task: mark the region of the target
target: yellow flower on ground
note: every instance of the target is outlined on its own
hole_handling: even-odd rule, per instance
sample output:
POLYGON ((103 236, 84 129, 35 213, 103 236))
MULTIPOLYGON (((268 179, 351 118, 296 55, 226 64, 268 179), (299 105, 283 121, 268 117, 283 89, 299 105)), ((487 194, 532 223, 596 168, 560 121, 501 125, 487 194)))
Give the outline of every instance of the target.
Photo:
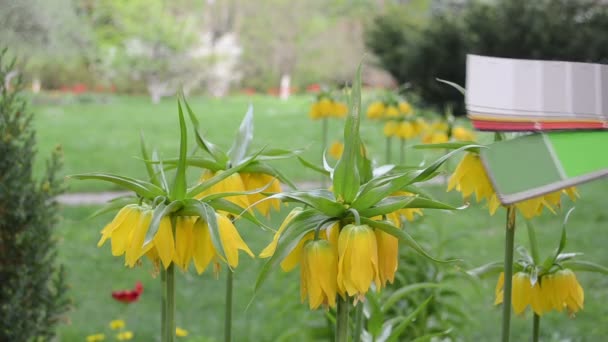
MULTIPOLYGON (((524 313, 525 309, 529 306, 537 315, 541 316, 545 313, 555 310, 561 313, 565 307, 570 315, 574 315, 578 311, 583 309, 584 297, 584 291, 578 282, 574 273, 568 269, 563 269, 554 273, 541 276, 536 283, 532 286, 529 274, 522 272, 518 272, 513 275, 512 282, 512 303, 514 312, 519 315, 524 313)), ((499 304, 503 302, 503 297, 504 275, 502 272, 499 277, 495 292, 496 297, 495 304, 499 304)))
POLYGON ((400 102, 398 106, 399 108, 400 113, 405 116, 409 116, 409 115, 413 114, 413 110, 411 106, 408 102, 400 102))
POLYGON ((120 320, 120 319, 118 320, 112 320, 109 324, 110 328, 113 330, 117 330, 125 327, 125 325, 126 325, 124 320, 120 320))
POLYGON ((348 109, 347 105, 341 102, 335 101, 334 100, 333 105, 332 116, 339 118, 345 118, 348 113, 348 109))
POLYGON ((372 119, 378 119, 382 118, 385 112, 385 105, 381 102, 377 101, 370 104, 367 110, 366 114, 367 118, 372 119))
POLYGON ((176 327, 176 336, 179 337, 184 337, 188 336, 188 331, 179 327, 176 327))
POLYGON ((337 280, 339 293, 343 296, 356 296, 361 299, 365 296, 373 281, 378 289, 381 287, 378 266, 378 254, 376 236, 371 228, 366 225, 359 225, 349 224, 340 231, 338 243, 338 255, 339 255, 337 280))
POLYGON ((105 340, 105 335, 101 333, 96 334, 88 335, 86 338, 86 342, 97 342, 105 340))
POLYGON ((303 303, 307 297, 310 309, 317 309, 321 304, 331 307, 335 307, 336 303, 337 285, 337 277, 338 259, 335 251, 327 240, 316 240, 312 241, 308 241, 303 248, 301 256, 301 299, 303 303))
POLYGON ((397 135, 397 132, 399 128, 399 123, 391 120, 392 121, 387 121, 385 124, 383 132, 386 137, 391 137, 397 135))
MULTIPOLYGON (((234 173, 221 181, 215 184, 201 193, 195 196, 196 199, 200 199, 206 196, 214 194, 233 192, 245 192, 246 188, 241 177, 238 173, 234 173)), ((223 198, 243 208, 248 208, 250 204, 247 195, 236 195, 234 196, 228 196, 223 198)), ((221 170, 214 173, 207 170, 201 175, 200 182, 202 182, 222 172, 221 170)))
POLYGON ((116 335, 116 338, 120 341, 122 341, 131 340, 134 336, 133 332, 129 331, 125 331, 116 335))
MULTIPOLYGON (((240 173, 245 190, 250 191, 258 189, 265 189, 261 192, 270 193, 278 193, 282 192, 280 182, 273 176, 263 173, 240 173)), ((255 193, 253 194, 247 195, 248 202, 252 205, 260 201, 255 207, 263 216, 268 216, 271 208, 273 208, 278 211, 280 208, 280 199, 269 199, 262 201, 266 196, 261 193, 255 193)))
POLYGON ((331 145, 328 150, 329 155, 333 158, 337 160, 340 159, 344 149, 344 145, 340 142, 336 141, 331 144, 331 145))
POLYGON ((472 131, 460 126, 457 126, 452 129, 452 136, 455 140, 462 141, 475 141, 475 135, 472 131))

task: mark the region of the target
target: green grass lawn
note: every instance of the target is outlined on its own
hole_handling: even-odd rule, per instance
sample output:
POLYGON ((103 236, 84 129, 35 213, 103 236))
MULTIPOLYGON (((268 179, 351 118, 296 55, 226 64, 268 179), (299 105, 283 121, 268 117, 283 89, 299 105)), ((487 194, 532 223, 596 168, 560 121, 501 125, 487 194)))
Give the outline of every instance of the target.
MULTIPOLYGON (((43 160, 58 143, 64 148, 64 174, 71 174, 98 171, 143 177, 145 173, 144 165, 139 159, 139 139, 140 131, 144 132, 149 146, 159 150, 163 158, 176 157, 179 137, 176 99, 167 98, 157 105, 152 105, 147 97, 111 96, 106 101, 59 104, 38 104, 32 107, 38 142, 37 170, 44 166, 43 160)), ((263 146, 292 149, 307 148, 303 155, 308 160, 321 164, 321 121, 311 121, 307 116, 313 96, 292 96, 288 101, 281 101, 275 97, 263 96, 233 96, 222 99, 193 97, 188 100, 201 122, 203 131, 209 139, 228 150, 249 104, 253 104, 255 130, 254 147, 259 148, 263 146)), ((385 162, 385 143, 380 123, 363 120, 360 133, 368 146, 370 154, 381 162, 385 162)), ((298 181, 319 179, 315 173, 293 161, 280 161, 275 164, 293 180, 298 181)), ((113 189, 111 185, 98 182, 71 181, 68 188, 70 192, 107 190, 113 189)), ((329 141, 341 140, 343 120, 329 119, 329 141)), ((420 163, 423 157, 420 151, 408 149, 407 153, 408 163, 420 163)), ((396 140, 392 149, 394 163, 398 158, 399 150, 396 140)), ((190 134, 190 144, 194 147, 194 139, 190 134)))
MULTIPOLYGON (((68 207, 63 209, 64 220, 59 228, 59 258, 67 267, 74 307, 69 316, 70 324, 61 326, 59 332, 62 341, 82 341, 85 335, 106 330, 109 321, 118 318, 126 319, 128 327, 136 333, 136 341, 154 341, 159 329, 159 282, 148 263, 134 269, 128 269, 123 266, 123 259, 112 257, 108 245, 100 249, 96 248, 100 228, 112 218, 107 216, 89 220, 83 220, 95 207, 68 207), (109 296, 112 290, 132 288, 137 280, 142 280, 145 289, 141 299, 136 303, 126 306, 116 302, 109 296)), ((234 341, 313 341, 315 330, 311 326, 323 327, 325 323, 323 311, 309 312, 306 305, 299 304, 299 279, 297 270, 287 274, 277 271, 268 280, 262 290, 246 309, 253 296, 252 287, 263 260, 253 260, 242 253, 240 264, 235 274, 234 341)), ((426 210, 424 217, 407 226, 408 230, 428 246, 435 246, 437 241, 448 241, 441 250, 430 250, 434 254, 462 258, 465 262, 458 267, 465 269, 496 260, 501 260, 504 237, 504 211, 500 211, 493 217, 489 217, 485 208, 473 206, 457 213, 426 210)), ((224 268, 219 280, 215 280, 211 272, 198 276, 191 272, 178 274, 177 323, 191 333, 184 341, 222 341, 224 268)), ((595 274, 578 273, 578 277, 585 291, 585 309, 572 320, 564 314, 552 313, 543 316, 541 325, 543 341, 603 341, 608 332, 608 277, 595 274)), ((605 196, 608 191, 608 180, 581 186, 581 198, 577 203, 569 224, 569 240, 567 250, 585 252, 585 259, 608 265, 608 236, 605 231, 608 220, 608 213, 605 208, 605 196)), ((492 305, 496 278, 482 280, 477 287, 466 281, 454 282, 465 298, 465 308, 474 319, 471 325, 454 328, 465 334, 465 341, 496 341, 500 333, 500 308, 492 305)), ((546 255, 555 247, 559 238, 563 213, 557 216, 547 214, 535 220, 542 254, 546 255)), ((259 252, 270 239, 271 234, 246 224, 238 226, 254 252, 259 252)), ((513 341, 529 340, 531 328, 531 317, 529 311, 523 318, 513 317, 513 341)), ((445 194, 442 187, 429 189, 437 196, 458 205, 461 201, 456 193, 445 194)), ((517 243, 528 245, 522 220, 516 235, 517 243)), ((272 218, 274 227, 287 214, 285 210, 272 218)), ((565 208, 572 205, 565 199, 565 208)))

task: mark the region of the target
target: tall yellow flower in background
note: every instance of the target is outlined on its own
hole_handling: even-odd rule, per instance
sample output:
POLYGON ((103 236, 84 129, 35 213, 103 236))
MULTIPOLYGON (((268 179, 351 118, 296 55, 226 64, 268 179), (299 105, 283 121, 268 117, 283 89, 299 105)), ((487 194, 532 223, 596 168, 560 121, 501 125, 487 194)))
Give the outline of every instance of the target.
POLYGON ((367 110, 366 115, 368 119, 379 119, 383 117, 385 112, 386 108, 383 102, 377 101, 369 105, 367 110))
POLYGON ((475 141, 476 139, 475 135, 472 131, 465 128, 461 126, 456 126, 454 127, 453 127, 451 132, 454 139, 458 141, 475 141))
MULTIPOLYGON (((485 170, 478 154, 473 152, 467 152, 449 179, 447 191, 455 189, 460 192, 466 201, 474 192, 477 202, 484 200, 488 203, 489 214, 493 215, 501 204, 500 203, 485 170)), ((544 208, 554 213, 556 208, 561 207, 561 194, 567 194, 573 202, 578 196, 576 189, 573 187, 516 203, 515 206, 522 214, 527 219, 541 215, 544 208)))
MULTIPOLYGON (((514 312, 519 315, 523 314, 528 305, 534 313, 540 316, 553 310, 561 312, 566 308, 570 316, 583 309, 584 299, 584 292, 575 275, 570 269, 563 269, 554 273, 541 276, 533 286, 529 275, 524 272, 518 272, 513 275, 512 286, 512 303, 514 312)), ((495 304, 499 304, 503 302, 503 296, 504 274, 500 273, 495 292, 496 295, 495 304)))
POLYGON ((309 118, 313 120, 323 119, 329 117, 344 118, 348 113, 348 107, 342 102, 333 99, 328 95, 326 95, 321 97, 314 103, 312 105, 309 112, 309 118))
POLYGON ((301 299, 303 303, 306 298, 308 298, 310 309, 317 309, 321 304, 331 307, 335 307, 336 303, 337 287, 337 277, 338 259, 335 251, 327 240, 314 240, 306 243, 302 251, 300 271, 301 275, 301 299))
POLYGON ((383 131, 384 135, 387 137, 389 137, 396 136, 399 129, 399 123, 395 121, 387 121, 385 124, 383 131))

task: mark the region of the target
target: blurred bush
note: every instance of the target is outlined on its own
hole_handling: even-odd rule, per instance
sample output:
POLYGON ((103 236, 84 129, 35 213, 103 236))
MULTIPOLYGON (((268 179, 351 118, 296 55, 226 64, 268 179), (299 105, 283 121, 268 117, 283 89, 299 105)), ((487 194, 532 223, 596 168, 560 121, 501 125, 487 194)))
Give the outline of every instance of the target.
POLYGON ((377 56, 381 65, 390 72, 402 84, 409 83, 412 89, 418 92, 425 104, 443 109, 447 106, 453 106, 455 114, 464 114, 464 99, 458 91, 434 80, 440 78, 464 85, 466 53, 471 53, 503 57, 605 63, 608 59, 608 36, 604 34, 608 28, 608 5, 595 0, 498 0, 484 2, 472 1, 466 2, 456 10, 453 6, 435 9, 427 23, 413 22, 411 18, 398 10, 390 10, 376 17, 373 22, 366 30, 366 44, 377 56))

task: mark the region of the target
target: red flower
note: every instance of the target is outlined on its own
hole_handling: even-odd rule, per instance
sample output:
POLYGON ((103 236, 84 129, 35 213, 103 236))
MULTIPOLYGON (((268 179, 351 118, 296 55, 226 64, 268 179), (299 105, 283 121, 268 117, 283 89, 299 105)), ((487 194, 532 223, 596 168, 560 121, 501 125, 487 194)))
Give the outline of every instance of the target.
POLYGON ((120 302, 127 303, 131 303, 137 301, 142 293, 143 293, 143 287, 142 283, 138 281, 135 286, 135 289, 131 290, 125 290, 113 291, 112 293, 112 297, 116 300, 120 302))

